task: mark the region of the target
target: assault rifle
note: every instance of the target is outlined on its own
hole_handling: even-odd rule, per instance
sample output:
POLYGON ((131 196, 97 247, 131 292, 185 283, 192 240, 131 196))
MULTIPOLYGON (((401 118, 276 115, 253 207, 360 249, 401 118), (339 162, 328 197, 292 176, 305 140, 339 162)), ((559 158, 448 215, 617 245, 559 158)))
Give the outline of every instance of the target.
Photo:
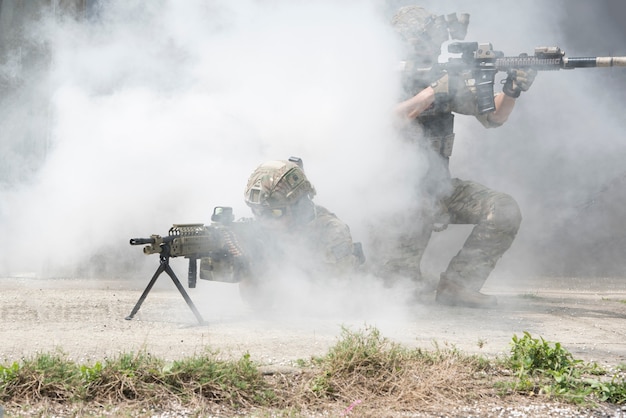
POLYGON ((197 260, 206 258, 210 262, 208 276, 200 275, 202 279, 236 282, 244 275, 248 265, 239 238, 250 232, 249 223, 241 221, 233 222, 234 218, 232 208, 219 206, 214 208, 211 218, 212 224, 208 226, 201 224, 174 224, 169 230, 167 236, 152 235, 148 238, 130 238, 130 245, 146 245, 143 250, 146 255, 159 254, 160 263, 155 273, 131 312, 125 319, 131 320, 139 309, 158 278, 164 272, 168 274, 192 311, 200 323, 205 322, 169 264, 170 257, 183 257, 189 259, 188 278, 188 288, 195 288, 197 279, 197 260), (227 269, 230 274, 221 276, 217 278, 212 275, 212 269, 223 271, 227 269))
POLYGON ((494 51, 491 43, 465 42, 454 42, 448 45, 448 52, 455 54, 461 54, 461 57, 449 58, 448 62, 425 68, 417 68, 410 62, 403 62, 405 77, 426 79, 429 73, 441 75, 441 71, 446 71, 450 74, 457 74, 463 72, 471 71, 476 87, 479 113, 486 113, 495 110, 494 95, 494 84, 495 76, 498 71, 507 72, 514 69, 532 68, 538 71, 549 71, 565 69, 620 66, 626 68, 626 57, 566 57, 564 52, 558 47, 536 47, 533 57, 526 54, 507 57, 500 51, 494 51))

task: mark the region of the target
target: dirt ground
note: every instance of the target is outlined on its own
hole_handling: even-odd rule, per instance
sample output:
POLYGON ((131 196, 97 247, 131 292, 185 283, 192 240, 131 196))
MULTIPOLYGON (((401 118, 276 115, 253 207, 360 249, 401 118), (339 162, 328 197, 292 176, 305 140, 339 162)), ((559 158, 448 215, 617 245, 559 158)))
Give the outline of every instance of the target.
MULTIPOLYGON (((216 349, 224 357, 237 357, 249 352, 252 359, 275 371, 289 370, 293 360, 324 354, 337 341, 343 327, 357 330, 374 325, 383 336, 410 347, 435 348, 456 348, 466 353, 477 353, 492 358, 507 354, 514 334, 521 336, 525 331, 551 342, 559 342, 577 358, 609 367, 626 364, 626 278, 605 278, 585 279, 541 277, 518 280, 515 285, 490 280, 483 291, 499 296, 499 306, 488 310, 438 306, 434 302, 434 294, 426 294, 417 302, 408 303, 402 288, 396 291, 363 285, 336 295, 300 289, 291 302, 263 314, 250 309, 241 301, 236 284, 199 281, 195 289, 186 289, 204 322, 200 323, 170 279, 162 274, 133 319, 127 319, 149 280, 105 280, 0 278, 0 364, 6 365, 37 353, 60 350, 72 360, 89 364, 123 353, 143 351, 167 360, 174 360, 216 349)), ((625 417, 626 411, 623 407, 607 405, 601 413, 598 409, 582 411, 572 406, 561 406, 537 400, 532 404, 508 405, 464 405, 436 416, 518 416, 625 417)), ((154 417, 187 416, 179 411, 172 415, 168 412, 154 417)))
POLYGON ((305 301, 315 296, 303 294, 292 304, 262 315, 242 304, 236 284, 199 281, 195 289, 186 289, 205 323, 201 324, 168 277, 162 274, 133 319, 126 320, 150 278, 144 281, 13 278, 0 278, 0 362, 6 364, 35 353, 60 349, 75 361, 90 362, 123 352, 145 351, 165 359, 177 359, 203 352, 208 348, 217 349, 225 356, 238 356, 248 351, 254 359, 268 365, 287 365, 293 360, 322 354, 337 341, 342 326, 357 330, 369 326, 376 326, 384 336, 411 347, 455 347, 464 352, 493 357, 508 353, 512 335, 521 336, 524 331, 552 342, 559 342, 577 358, 606 365, 626 364, 626 278, 608 278, 582 279, 545 277, 524 279, 513 286, 490 280, 483 291, 499 296, 499 306, 486 310, 435 305, 433 296, 425 295, 419 303, 402 303, 377 289, 368 299, 356 293, 351 294, 356 300, 347 301, 350 295, 331 300, 323 307, 318 299, 307 305, 305 301), (377 298, 386 301, 377 305, 377 298))

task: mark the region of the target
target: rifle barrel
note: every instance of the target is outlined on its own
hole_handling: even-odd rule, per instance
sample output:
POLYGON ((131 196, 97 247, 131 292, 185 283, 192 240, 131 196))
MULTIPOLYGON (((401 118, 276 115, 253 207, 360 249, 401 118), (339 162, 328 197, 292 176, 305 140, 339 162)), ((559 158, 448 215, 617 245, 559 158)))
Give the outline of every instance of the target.
POLYGON ((155 243, 155 239, 153 238, 131 238, 130 241, 130 245, 138 245, 149 244, 153 244, 155 243))
POLYGON ((597 61, 598 57, 563 57, 563 63, 562 67, 566 69, 577 68, 592 68, 598 66, 597 61))
POLYGON ((157 240, 160 243, 168 243, 172 241, 179 236, 173 235, 166 235, 168 236, 161 237, 159 236, 147 238, 131 238, 130 241, 130 245, 134 245, 153 244, 157 243, 157 240))

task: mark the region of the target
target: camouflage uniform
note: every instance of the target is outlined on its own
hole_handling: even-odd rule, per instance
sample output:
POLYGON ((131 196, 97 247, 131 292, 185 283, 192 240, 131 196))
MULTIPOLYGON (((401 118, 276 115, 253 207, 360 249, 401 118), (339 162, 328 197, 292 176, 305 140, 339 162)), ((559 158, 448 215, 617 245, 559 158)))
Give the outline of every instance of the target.
POLYGON ((267 258, 273 261, 289 262, 311 275, 333 276, 353 271, 362 261, 359 253, 355 248, 349 227, 327 209, 311 202, 316 192, 306 177, 301 166, 297 162, 280 160, 266 162, 257 168, 250 177, 245 193, 245 201, 251 208, 268 244, 265 253, 272 252, 267 258))
POLYGON ((294 266, 309 276, 314 278, 335 277, 355 271, 360 263, 358 257, 354 252, 354 246, 349 227, 344 223, 333 213, 321 206, 315 205, 313 209, 315 213, 313 219, 304 224, 298 225, 287 231, 277 231, 270 228, 262 228, 266 237, 266 258, 273 268, 277 266, 288 265, 294 266))
POLYGON ((304 245, 309 249, 311 254, 315 255, 315 265, 323 271, 339 274, 353 271, 360 263, 358 256, 354 252, 354 245, 349 227, 344 223, 333 213, 321 206, 315 204, 315 218, 310 222, 295 230, 296 236, 305 240, 304 245))
POLYGON ((252 219, 243 219, 236 224, 242 226, 231 240, 236 248, 230 251, 225 263, 207 256, 201 261, 200 277, 204 279, 239 283, 241 298, 254 308, 265 309, 273 305, 277 300, 274 280, 295 274, 316 280, 333 279, 356 271, 364 261, 360 244, 353 242, 349 227, 327 209, 312 202, 316 191, 306 177, 299 159, 270 161, 260 165, 250 176, 244 195, 246 203, 256 216, 252 219))
MULTIPOLYGON (((492 190, 478 183, 456 178, 450 179, 448 164, 454 141, 453 125, 454 113, 475 116, 487 129, 499 126, 489 122, 486 115, 478 115, 475 89, 471 83, 471 79, 454 78, 454 85, 448 81, 449 77, 445 75, 433 84, 437 96, 434 107, 422 113, 409 127, 410 132, 405 132, 405 137, 412 141, 426 141, 441 158, 443 170, 431 170, 431 174, 438 178, 429 180, 425 186, 432 188, 432 184, 440 184, 439 190, 446 190, 441 199, 441 210, 438 215, 443 217, 442 222, 453 224, 476 224, 460 251, 451 261, 444 274, 447 279, 458 284, 476 291, 480 289, 502 255, 508 250, 516 235, 521 222, 521 215, 519 207, 513 198, 506 194, 492 190)), ((425 230, 428 236, 432 231, 425 230)))
MULTIPOLYGON (((393 254, 384 264, 385 271, 410 277, 418 281, 422 278, 419 265, 427 244, 437 224, 474 224, 475 226, 459 252, 450 262, 438 283, 437 298, 441 303, 480 307, 491 306, 496 303, 495 297, 483 295, 479 291, 500 258, 513 242, 521 223, 521 214, 518 205, 511 196, 490 189, 478 183, 451 177, 448 167, 455 136, 453 129, 454 113, 475 116, 487 129, 500 126, 489 121, 486 114, 479 114, 474 83, 471 73, 448 74, 442 70, 438 73, 433 71, 420 78, 412 77, 404 86, 407 99, 430 85, 435 92, 435 100, 432 106, 424 111, 402 131, 402 136, 413 143, 424 152, 435 154, 440 158, 431 158, 431 165, 424 181, 418 185, 419 207, 396 222, 409 221, 400 235, 393 254), (445 292, 455 294, 452 298, 443 298, 445 292)), ((396 29, 413 45, 419 44, 422 38, 432 41, 441 35, 445 19, 431 15, 422 8, 402 8, 396 17, 396 29)), ((464 20, 469 21, 469 15, 464 20)))

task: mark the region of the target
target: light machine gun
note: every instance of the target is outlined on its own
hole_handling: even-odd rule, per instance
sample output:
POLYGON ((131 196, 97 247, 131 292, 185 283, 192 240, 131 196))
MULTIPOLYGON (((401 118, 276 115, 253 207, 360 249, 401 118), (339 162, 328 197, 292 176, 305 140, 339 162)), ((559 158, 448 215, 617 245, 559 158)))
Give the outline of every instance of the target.
POLYGON ((240 247, 237 231, 245 222, 233 222, 232 208, 219 206, 214 209, 211 219, 213 224, 207 226, 200 224, 174 224, 169 230, 167 236, 153 235, 148 238, 130 238, 130 245, 146 245, 143 250, 146 255, 159 254, 160 263, 155 273, 131 312, 125 319, 131 320, 139 309, 160 275, 164 272, 168 274, 201 325, 205 323, 203 319, 169 264, 169 258, 174 257, 184 257, 189 259, 188 280, 188 288, 195 288, 197 277, 197 259, 208 258, 212 264, 220 264, 227 267, 231 272, 227 281, 236 282, 246 267, 246 260, 240 247))
POLYGON ((428 68, 420 68, 408 61, 403 63, 404 77, 426 79, 429 73, 440 75, 444 71, 451 75, 471 71, 475 83, 479 113, 483 114, 495 110, 494 95, 494 82, 496 73, 500 71, 507 72, 514 69, 533 69, 539 71, 551 71, 565 69, 619 66, 626 67, 626 57, 566 57, 564 52, 558 47, 537 47, 533 56, 522 54, 518 56, 505 57, 502 52, 493 50, 492 44, 488 43, 479 44, 478 42, 453 42, 448 45, 448 52, 455 54, 461 54, 461 57, 449 58, 448 63, 440 63, 428 68))

